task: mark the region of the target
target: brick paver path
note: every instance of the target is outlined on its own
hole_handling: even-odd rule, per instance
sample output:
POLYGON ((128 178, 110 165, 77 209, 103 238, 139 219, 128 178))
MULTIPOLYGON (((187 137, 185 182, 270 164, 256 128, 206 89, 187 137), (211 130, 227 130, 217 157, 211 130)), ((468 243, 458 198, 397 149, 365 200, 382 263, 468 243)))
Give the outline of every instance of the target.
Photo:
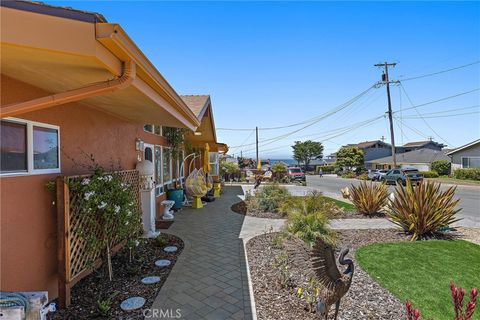
POLYGON ((179 236, 185 242, 185 247, 173 269, 154 302, 151 309, 160 316, 149 319, 158 318, 168 319, 166 311, 173 319, 178 308, 182 319, 256 319, 254 304, 249 283, 244 247, 244 240, 263 233, 271 228, 276 231, 283 224, 283 220, 259 219, 244 216, 230 211, 230 205, 241 200, 237 196, 242 194, 242 187, 227 187, 222 197, 200 209, 184 209, 175 215, 175 223, 165 232, 179 236))

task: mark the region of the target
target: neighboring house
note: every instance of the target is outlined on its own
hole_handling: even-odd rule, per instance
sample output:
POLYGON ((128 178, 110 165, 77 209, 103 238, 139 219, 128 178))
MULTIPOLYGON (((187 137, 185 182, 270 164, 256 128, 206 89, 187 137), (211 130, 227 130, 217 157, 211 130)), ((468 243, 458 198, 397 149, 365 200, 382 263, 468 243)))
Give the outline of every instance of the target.
POLYGON ((0 248, 1 256, 0 291, 25 291, 48 290, 50 299, 57 298, 58 292, 56 208, 53 195, 44 187, 59 175, 71 176, 88 173, 86 166, 92 154, 97 163, 108 169, 113 164, 121 170, 135 169, 138 160, 150 159, 155 163, 156 196, 155 201, 158 212, 166 190, 173 181, 174 171, 178 171, 183 159, 170 159, 166 141, 162 134, 162 127, 168 126, 188 129, 192 138, 203 139, 197 143, 209 142, 211 151, 218 151, 225 146, 216 142, 210 99, 200 108, 191 105, 188 98, 181 98, 119 25, 107 22, 100 14, 22 1, 1 1, 1 21, 1 159, 0 164, 1 208, 0 224, 1 230, 0 248), (144 151, 138 145, 144 145, 144 151))
MULTIPOLYGON (((443 151, 433 150, 428 148, 402 153, 397 153, 396 158, 397 166, 404 167, 411 166, 415 167, 420 171, 430 171, 430 166, 433 161, 441 160, 445 160, 449 161, 450 159, 443 151)), ((371 160, 366 163, 371 169, 392 169, 392 165, 393 161, 392 156, 371 160)))
POLYGON ((440 151, 441 150, 446 146, 444 145, 431 140, 427 140, 425 141, 421 141, 411 142, 407 143, 402 146, 400 146, 396 147, 397 153, 408 152, 421 149, 429 149, 436 150, 440 151))
POLYGON ((448 152, 447 154, 451 159, 452 167, 451 165, 452 171, 459 168, 480 168, 480 139, 479 139, 453 150, 448 152))
POLYGON ((350 144, 347 146, 353 146, 357 147, 363 151, 364 157, 364 161, 366 169, 372 169, 369 165, 370 160, 388 156, 392 154, 391 149, 391 145, 380 140, 376 140, 374 141, 367 141, 356 144, 350 144))

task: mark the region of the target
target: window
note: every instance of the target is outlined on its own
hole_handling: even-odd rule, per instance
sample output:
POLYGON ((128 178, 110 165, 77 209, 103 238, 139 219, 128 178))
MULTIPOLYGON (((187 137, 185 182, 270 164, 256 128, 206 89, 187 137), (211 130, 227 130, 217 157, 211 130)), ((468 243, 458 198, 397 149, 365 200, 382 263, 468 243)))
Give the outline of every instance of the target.
POLYGON ((155 195, 157 196, 161 195, 164 191, 163 184, 163 180, 162 169, 163 171, 162 162, 162 150, 161 146, 156 145, 158 146, 155 146, 155 158, 154 156, 155 161, 154 166, 155 166, 155 170, 154 175, 156 184, 155 189, 155 195))
POLYGON ((211 169, 210 174, 212 176, 218 176, 219 174, 219 156, 218 152, 209 152, 209 161, 211 169))
POLYGON ((162 134, 162 126, 158 125, 150 124, 145 124, 144 127, 144 131, 147 132, 157 135, 161 136, 162 134))
POLYGON ((53 173, 60 173, 59 144, 59 127, 25 120, 11 118, 0 121, 1 133, 1 142, 0 147, 1 151, 0 166, 2 175, 7 175, 53 173))
POLYGON ((462 168, 480 168, 480 157, 462 157, 462 168))
POLYGON ((163 169, 162 171, 163 175, 163 179, 164 189, 168 189, 168 185, 172 183, 172 161, 170 153, 170 148, 164 147, 162 149, 162 155, 163 169))

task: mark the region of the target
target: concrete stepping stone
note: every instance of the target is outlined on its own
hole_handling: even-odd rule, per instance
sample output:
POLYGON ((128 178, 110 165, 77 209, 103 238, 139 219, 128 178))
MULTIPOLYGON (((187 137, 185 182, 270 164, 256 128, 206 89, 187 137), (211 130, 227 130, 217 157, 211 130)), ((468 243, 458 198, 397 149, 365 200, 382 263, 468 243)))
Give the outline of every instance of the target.
POLYGON ((164 251, 168 253, 173 253, 177 251, 177 247, 175 246, 168 246, 164 248, 164 251))
POLYGON ((170 265, 172 261, 164 259, 160 259, 155 262, 155 265, 158 267, 166 267, 170 265))
POLYGON ((127 311, 129 311, 141 308, 145 303, 147 301, 142 297, 132 297, 123 301, 120 306, 122 310, 127 311))
POLYGON ((147 276, 149 277, 145 277, 140 281, 144 284, 153 284, 158 282, 162 279, 158 276, 147 276))

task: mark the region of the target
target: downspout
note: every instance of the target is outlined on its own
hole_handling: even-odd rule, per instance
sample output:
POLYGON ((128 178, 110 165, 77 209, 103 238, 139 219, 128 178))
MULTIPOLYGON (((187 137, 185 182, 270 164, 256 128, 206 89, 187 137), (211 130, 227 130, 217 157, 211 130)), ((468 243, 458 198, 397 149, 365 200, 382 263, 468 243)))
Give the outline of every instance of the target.
POLYGON ((91 84, 83 87, 52 95, 23 102, 9 104, 0 108, 0 118, 15 116, 23 113, 45 109, 54 106, 77 101, 87 98, 97 96, 106 93, 126 88, 134 81, 136 74, 136 63, 130 60, 123 63, 124 68, 123 73, 119 78, 91 84))

